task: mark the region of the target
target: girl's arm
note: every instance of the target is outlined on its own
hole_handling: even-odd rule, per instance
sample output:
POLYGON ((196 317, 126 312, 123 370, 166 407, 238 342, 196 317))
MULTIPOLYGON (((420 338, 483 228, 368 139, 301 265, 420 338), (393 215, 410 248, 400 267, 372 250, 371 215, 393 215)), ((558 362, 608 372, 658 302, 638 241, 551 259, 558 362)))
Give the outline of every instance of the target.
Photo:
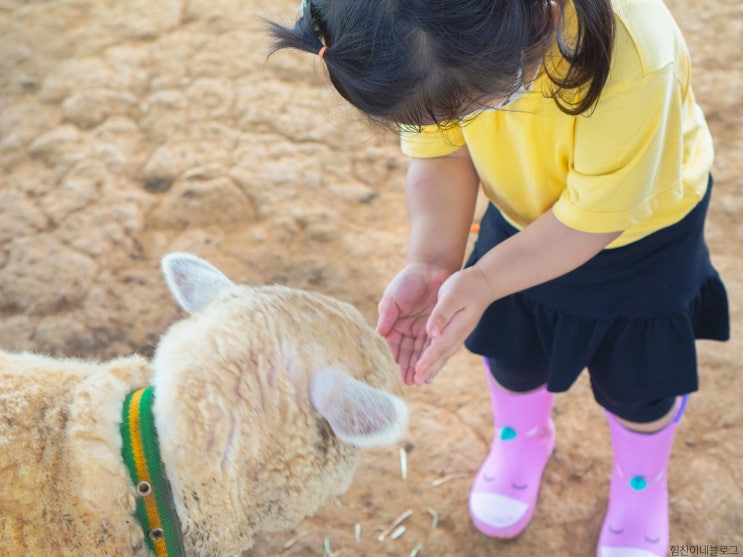
POLYGON ((472 331, 488 306, 497 299, 542 283, 562 275, 578 267, 600 252, 603 248, 620 235, 621 231, 606 233, 590 233, 578 231, 561 223, 550 210, 521 231, 490 250, 473 266, 453 275, 444 283, 439 291, 438 302, 432 313, 427 325, 427 332, 432 341, 416 365, 414 382, 419 384, 433 378, 443 366, 447 359, 453 355, 472 331))
POLYGON ((406 265, 387 287, 379 304, 377 330, 386 340, 401 370, 402 377, 406 384, 413 384, 414 370, 422 352, 429 342, 426 325, 438 298, 439 288, 450 275, 460 269, 476 203, 479 181, 467 149, 463 148, 446 157, 412 160, 407 175, 406 193, 410 230, 406 265))
POLYGON ((508 295, 545 282, 571 271, 589 260, 620 235, 622 231, 605 233, 589 233, 576 230, 565 225, 556 218, 553 212, 549 210, 531 224, 484 255, 474 267, 481 272, 490 287, 489 294, 491 302, 508 295))
POLYGON ((413 159, 410 164, 406 181, 406 199, 410 229, 407 258, 408 263, 425 263, 442 267, 452 272, 460 269, 473 217, 479 186, 479 179, 467 149, 464 147, 447 156, 427 159, 413 159))

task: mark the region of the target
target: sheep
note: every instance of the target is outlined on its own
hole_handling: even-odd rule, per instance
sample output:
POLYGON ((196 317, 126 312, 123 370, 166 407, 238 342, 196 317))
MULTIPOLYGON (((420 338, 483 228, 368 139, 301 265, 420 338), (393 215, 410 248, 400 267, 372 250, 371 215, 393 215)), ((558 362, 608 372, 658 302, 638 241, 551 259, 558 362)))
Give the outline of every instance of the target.
POLYGON ((170 291, 188 316, 172 325, 160 339, 151 362, 137 355, 101 362, 52 358, 41 354, 0 352, 0 555, 14 557, 183 555, 205 557, 237 554, 253 545, 256 534, 289 528, 347 489, 363 449, 397 443, 405 433, 408 417, 397 366, 383 340, 351 305, 321 294, 278 285, 256 286, 236 285, 213 265, 191 254, 175 252, 164 256, 161 266, 170 291), (121 418, 127 396, 149 386, 154 396, 152 415, 176 526, 174 535, 181 549, 162 553, 163 532, 141 526, 134 513, 157 485, 135 484, 122 455, 122 433, 129 418, 121 418))

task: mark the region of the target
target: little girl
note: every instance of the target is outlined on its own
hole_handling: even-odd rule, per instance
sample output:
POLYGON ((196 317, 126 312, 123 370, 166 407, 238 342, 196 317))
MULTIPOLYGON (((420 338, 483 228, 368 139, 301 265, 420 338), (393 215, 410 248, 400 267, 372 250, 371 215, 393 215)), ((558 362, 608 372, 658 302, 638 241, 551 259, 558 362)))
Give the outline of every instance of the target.
POLYGON ((695 338, 727 340, 729 325, 726 291, 709 258, 702 231, 711 192, 712 138, 692 92, 689 55, 680 31, 661 0, 306 0, 293 30, 271 24, 276 49, 291 47, 321 55, 337 92, 376 122, 392 123, 401 130, 402 150, 411 157, 406 189, 410 226, 407 263, 381 296, 377 329, 386 338, 408 384, 429 383, 462 343, 484 358, 496 429, 493 445, 472 485, 468 507, 475 526, 486 535, 507 539, 523 532, 533 514, 542 473, 554 447, 553 393, 566 391, 587 367, 595 400, 607 411, 614 456, 608 508, 598 541, 597 556, 660 557, 668 552, 669 530, 666 470, 675 431, 689 393, 698 389, 695 338), (462 270, 461 266, 479 187, 490 200, 474 250, 462 270))

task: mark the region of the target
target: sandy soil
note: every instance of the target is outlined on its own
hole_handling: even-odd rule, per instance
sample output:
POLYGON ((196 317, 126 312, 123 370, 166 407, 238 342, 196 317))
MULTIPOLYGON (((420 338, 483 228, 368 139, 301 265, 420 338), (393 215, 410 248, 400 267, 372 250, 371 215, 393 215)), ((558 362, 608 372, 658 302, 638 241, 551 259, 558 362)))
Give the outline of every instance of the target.
MULTIPOLYGON (((369 128, 328 89, 321 62, 303 54, 281 53, 265 63, 268 42, 257 16, 290 22, 299 4, 289 0, 130 0, 121 3, 90 0, 0 0, 0 345, 7 349, 30 349, 74 356, 105 357, 135 351, 149 354, 161 331, 179 315, 157 271, 160 256, 173 249, 190 250, 215 262, 236 280, 253 283, 279 283, 322 291, 353 303, 374 324, 378 297, 403 260, 406 225, 402 192, 405 163, 393 136, 369 128)), ((292 530, 261 538, 250 556, 409 556, 592 556, 606 504, 611 457, 606 424, 584 378, 556 400, 557 447, 546 473, 534 521, 519 539, 507 542, 488 539, 471 526, 466 507, 470 481, 488 447, 493 429, 480 361, 461 350, 432 385, 405 391, 413 416, 403 445, 367 453, 350 490, 339 500, 292 530), (382 530, 407 511, 406 531, 396 539, 382 530), (407 457, 407 479, 401 475, 401 449, 407 457)), ((702 391, 694 396, 679 430, 670 468, 672 544, 743 551, 743 369, 740 327, 743 323, 743 120, 742 3, 717 0, 668 0, 694 53, 696 91, 716 138, 715 190, 710 211, 708 239, 714 262, 728 284, 734 333, 730 343, 699 343, 702 391)))

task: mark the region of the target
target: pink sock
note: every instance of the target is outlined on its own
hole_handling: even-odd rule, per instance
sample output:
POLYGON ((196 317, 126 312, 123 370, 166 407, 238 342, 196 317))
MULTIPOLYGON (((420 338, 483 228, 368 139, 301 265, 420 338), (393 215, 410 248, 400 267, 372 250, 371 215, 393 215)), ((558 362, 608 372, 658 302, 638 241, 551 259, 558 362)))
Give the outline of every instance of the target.
POLYGON ((501 538, 512 538, 521 533, 527 526, 533 514, 543 471, 554 447, 554 425, 550 417, 554 395, 542 387, 526 393, 511 393, 503 390, 494 381, 486 361, 486 368, 496 429, 491 449, 476 477, 471 490, 469 502, 470 515, 477 529, 489 536, 501 538))

